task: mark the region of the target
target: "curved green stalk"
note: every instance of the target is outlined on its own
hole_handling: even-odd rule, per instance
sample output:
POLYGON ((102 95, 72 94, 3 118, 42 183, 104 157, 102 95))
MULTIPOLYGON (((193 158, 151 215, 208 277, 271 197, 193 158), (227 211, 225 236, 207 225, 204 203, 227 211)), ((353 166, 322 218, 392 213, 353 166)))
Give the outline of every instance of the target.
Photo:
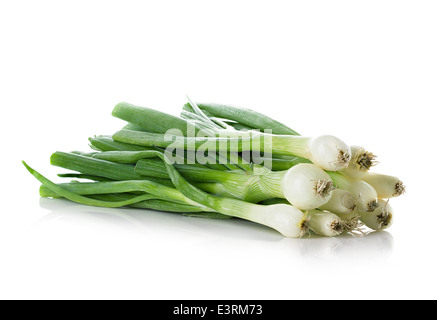
MULTIPOLYGON (((200 110, 198 106, 187 97, 190 105, 194 113, 190 113, 192 118, 196 118, 200 122, 211 130, 205 132, 211 132, 210 136, 214 136, 216 131, 220 132, 225 129, 229 129, 229 126, 221 121, 215 120, 215 122, 200 110)), ((238 167, 231 167, 231 169, 235 169, 239 167, 244 170, 248 172, 252 173, 252 169, 251 165, 238 155, 238 153, 232 152, 226 152, 224 153, 219 151, 218 155, 227 159, 230 164, 238 167)))
POLYGON ((113 139, 117 141, 148 147, 154 146, 163 148, 172 147, 176 149, 193 150, 207 150, 216 152, 224 148, 229 152, 241 152, 246 151, 269 152, 276 154, 288 155, 306 158, 308 157, 308 143, 311 138, 298 136, 272 135, 260 133, 254 133, 248 132, 243 136, 241 132, 233 137, 189 137, 149 133, 123 129, 113 134, 113 139))
MULTIPOLYGON (((92 157, 99 159, 122 163, 135 163, 135 160, 142 159, 142 151, 160 150, 154 147, 143 147, 136 145, 115 141, 109 136, 97 136, 93 138, 89 138, 91 148, 102 152, 100 153, 94 153, 92 157), (124 156, 123 152, 127 152, 131 153, 131 160, 127 160, 124 156), (114 155, 113 155, 109 152, 114 152, 114 155), (120 151, 120 154, 115 153, 120 151)), ((231 169, 226 167, 226 162, 216 156, 211 159, 212 164, 205 164, 205 166, 218 170, 229 170, 231 169)), ((177 163, 187 163, 188 161, 190 151, 182 150, 175 150, 176 155, 173 155, 177 163)), ((136 127, 132 123, 132 126, 126 126, 123 128, 132 130, 136 127)), ((199 164, 192 164, 194 165, 203 166, 199 164)))
POLYGON ((107 161, 65 152, 55 152, 50 159, 52 165, 79 172, 83 174, 93 175, 114 180, 140 180, 144 178, 135 173, 135 167, 132 165, 115 163, 107 161))
MULTIPOLYGON (((127 206, 142 209, 150 209, 160 211, 179 213, 190 216, 197 217, 221 219, 230 218, 226 216, 215 212, 210 210, 205 212, 205 206, 196 206, 175 202, 168 200, 161 199, 158 197, 154 198, 154 196, 150 194, 150 199, 132 204, 127 206)), ((90 197, 100 200, 109 201, 118 201, 127 200, 135 196, 133 195, 124 193, 122 194, 102 194, 90 195, 90 197)))
MULTIPOLYGON (((140 181, 131 180, 127 181, 96 182, 76 183, 78 182, 57 184, 57 186, 70 192, 79 195, 113 194, 118 193, 144 192, 154 196, 153 199, 161 199, 196 206, 200 206, 188 198, 176 189, 165 186, 151 181, 143 180, 140 181)), ((47 196, 48 194, 44 188, 40 189, 40 194, 47 196)), ((53 190, 50 186, 44 184, 45 187, 60 195, 57 191, 53 190)), ((208 208, 202 207, 203 211, 210 211, 208 208)))
POLYGON ((150 195, 146 194, 146 195, 137 196, 127 200, 121 201, 114 201, 116 202, 98 200, 82 196, 65 189, 49 180, 39 173, 30 167, 23 161, 22 163, 26 168, 34 177, 48 188, 57 194, 69 200, 82 204, 101 207, 114 208, 125 206, 146 200, 150 199, 150 195))
MULTIPOLYGON (((90 147, 98 151, 140 151, 149 150, 153 148, 142 147, 137 145, 129 144, 113 140, 111 136, 106 136, 100 135, 102 136, 89 137, 90 147)), ((132 131, 132 126, 128 128, 132 131)), ((141 131, 140 129, 136 131, 141 131)), ((128 129, 127 127, 124 128, 128 129)))
MULTIPOLYGON (((228 105, 209 103, 198 103, 197 106, 204 112, 210 116, 231 120, 249 127, 265 130, 267 129, 272 130, 272 134, 294 135, 298 135, 297 132, 285 125, 265 115, 250 109, 233 107, 228 105)), ((189 103, 184 105, 184 110, 191 112, 195 112, 194 111, 189 103)))
POLYGON ((196 133, 200 130, 190 122, 175 116, 164 113, 160 111, 149 108, 136 106, 122 101, 115 106, 112 112, 113 116, 134 124, 139 126, 148 132, 160 133, 165 134, 169 128, 180 130, 184 136, 188 135, 190 128, 196 133))
MULTIPOLYGON (((265 174, 257 175, 243 174, 206 169, 195 168, 188 165, 175 165, 175 167, 180 173, 185 178, 199 188, 210 193, 243 200, 256 203, 262 200, 274 197, 283 197, 282 189, 282 180, 286 172, 269 172, 265 174)), ((168 172, 164 164, 153 159, 144 159, 139 161, 136 166, 136 172, 143 176, 158 177, 164 177, 168 172)))
MULTIPOLYGON (((173 116, 153 109, 136 106, 123 102, 116 105, 113 110, 113 115, 130 123, 122 130, 133 130, 138 129, 138 132, 149 131, 147 132, 165 134, 169 129, 176 130, 183 136, 190 136, 195 135, 201 131, 204 134, 208 136, 214 136, 215 131, 219 129, 207 116, 198 115, 196 122, 173 116), (195 124, 200 122, 200 126, 195 124)), ((251 173, 251 168, 249 164, 244 162, 238 155, 230 153, 227 158, 230 162, 228 165, 232 167, 234 165, 238 166, 251 173)))
MULTIPOLYGON (((194 202, 226 215, 238 217, 250 220, 259 221, 259 211, 261 206, 235 199, 215 197, 201 190, 187 182, 174 167, 168 158, 162 153, 158 151, 147 151, 159 157, 164 162, 170 178, 178 190, 187 198, 194 202)), ((155 190, 152 188, 147 190, 158 195, 162 195, 161 191, 165 189, 155 190)), ((114 191, 113 190, 110 182, 100 182, 94 184, 100 184, 109 185, 108 190, 114 191)), ((53 188, 55 187, 60 189, 60 191, 71 192, 54 184, 53 188)), ((51 188, 55 192, 63 196, 65 194, 58 193, 58 191, 51 188)), ((74 188, 81 188, 75 184, 74 184, 74 188)), ((142 183, 146 181, 140 181, 136 183, 142 183)), ((127 185, 122 182, 119 185, 127 185)), ((81 197, 80 196, 73 193, 74 196, 81 197)), ((89 183, 90 187, 94 183, 89 183)), ((82 198, 89 199, 84 197, 82 198)))
POLYGON ((93 175, 82 174, 78 173, 66 173, 62 174, 58 174, 58 177, 65 178, 73 178, 90 180, 95 181, 113 181, 113 180, 106 178, 101 177, 93 175))
MULTIPOLYGON (((103 152, 97 153, 92 156, 93 158, 98 159, 119 163, 128 164, 136 164, 140 159, 156 158, 156 155, 152 154, 147 151, 107 151, 103 152)), ((195 166, 199 166, 196 163, 195 166)))
MULTIPOLYGON (((242 181, 246 181, 245 175, 231 172, 217 170, 206 168, 201 168, 196 166, 190 165, 180 165, 174 164, 175 168, 181 172, 188 180, 195 181, 222 182, 229 180, 231 178, 235 179, 239 179, 242 181)), ((135 167, 135 172, 139 175, 146 177, 163 178, 169 179, 168 171, 162 161, 157 159, 143 159, 138 161, 135 167)))

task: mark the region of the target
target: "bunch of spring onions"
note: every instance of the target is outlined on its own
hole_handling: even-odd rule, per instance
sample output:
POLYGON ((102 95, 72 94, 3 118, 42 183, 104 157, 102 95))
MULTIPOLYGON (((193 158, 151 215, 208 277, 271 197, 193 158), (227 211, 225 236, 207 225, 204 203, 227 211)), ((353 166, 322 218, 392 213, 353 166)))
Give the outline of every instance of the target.
POLYGON ((40 193, 41 197, 64 198, 86 205, 115 208, 125 206, 179 213, 187 216, 218 219, 238 218, 248 220, 273 228, 287 237, 301 237, 306 234, 332 236, 360 231, 365 227, 375 230, 385 229, 392 224, 393 211, 387 199, 403 194, 405 187, 397 177, 368 172, 375 164, 375 155, 359 146, 349 146, 335 136, 305 137, 270 117, 251 110, 216 104, 197 104, 188 99, 179 117, 148 108, 122 103, 115 105, 112 115, 127 122, 123 128, 111 136, 96 136, 88 139, 93 152, 55 152, 51 157, 51 164, 73 172, 59 174, 60 177, 74 179, 69 182, 55 184, 23 162, 30 173, 41 182, 40 193))

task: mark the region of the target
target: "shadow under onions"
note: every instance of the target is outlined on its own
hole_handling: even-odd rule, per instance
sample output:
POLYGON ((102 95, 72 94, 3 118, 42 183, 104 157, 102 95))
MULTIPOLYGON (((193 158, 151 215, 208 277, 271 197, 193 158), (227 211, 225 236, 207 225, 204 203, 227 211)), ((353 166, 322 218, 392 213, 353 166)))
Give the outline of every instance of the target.
POLYGON ((391 234, 386 231, 369 231, 362 234, 355 235, 349 234, 345 234, 335 237, 322 237, 311 235, 293 242, 288 243, 292 250, 294 255, 305 259, 323 262, 346 260, 351 262, 360 264, 384 260, 392 255, 394 244, 394 240, 391 234))
POLYGON ((161 234, 176 232, 187 234, 193 234, 202 237, 210 235, 225 237, 231 237, 237 239, 268 241, 281 241, 284 237, 271 228, 252 222, 234 218, 232 219, 211 219, 192 217, 187 217, 180 213, 163 212, 145 209, 129 208, 107 208, 87 206, 79 204, 63 199, 40 198, 40 207, 50 212, 36 223, 36 225, 49 223, 62 220, 63 222, 80 227, 88 227, 92 225, 102 228, 115 228, 131 232, 144 233, 148 230, 162 230, 161 234))

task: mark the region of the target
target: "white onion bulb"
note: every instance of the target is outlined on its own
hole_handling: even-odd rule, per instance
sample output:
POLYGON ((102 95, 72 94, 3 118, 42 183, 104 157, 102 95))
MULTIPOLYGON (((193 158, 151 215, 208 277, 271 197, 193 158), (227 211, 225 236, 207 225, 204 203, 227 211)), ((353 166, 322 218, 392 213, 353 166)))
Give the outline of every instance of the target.
POLYGON ((332 195, 333 187, 333 183, 331 178, 324 170, 313 164, 302 163, 295 166, 288 170, 282 181, 282 192, 287 200, 294 206, 302 210, 309 210, 317 208, 323 205, 329 201, 332 195))

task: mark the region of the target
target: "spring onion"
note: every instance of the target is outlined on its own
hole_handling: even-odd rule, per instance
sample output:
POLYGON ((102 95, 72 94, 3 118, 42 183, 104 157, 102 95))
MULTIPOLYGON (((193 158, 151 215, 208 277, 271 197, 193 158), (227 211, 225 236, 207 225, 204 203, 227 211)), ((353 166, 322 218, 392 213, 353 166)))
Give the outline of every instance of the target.
POLYGON ((112 112, 112 116, 119 118, 136 125, 148 132, 159 133, 165 133, 170 129, 178 130, 182 134, 187 135, 191 129, 196 132, 200 129, 183 119, 149 108, 136 106, 122 101, 115 106, 112 112))
POLYGON ((343 224, 340 218, 336 215, 330 212, 317 210, 311 210, 307 212, 309 220, 309 228, 314 232, 319 235, 331 237, 337 236, 343 232, 343 224))
POLYGON ((355 210, 348 214, 335 213, 341 220, 342 224, 343 232, 348 232, 352 234, 364 234, 363 228, 364 224, 361 220, 361 215, 355 210))
POLYGON ((287 171, 284 177, 282 188, 285 198, 293 205, 304 210, 309 210, 317 208, 327 203, 332 195, 333 187, 333 183, 328 174, 318 167, 312 164, 298 164, 287 171))
POLYGON ((94 199, 82 196, 76 193, 70 191, 60 186, 55 184, 42 175, 38 172, 29 166, 23 160, 23 164, 30 173, 38 180, 42 183, 48 188, 58 195, 74 202, 92 206, 105 207, 110 208, 114 208, 126 206, 135 203, 151 199, 150 195, 147 194, 134 197, 126 200, 116 201, 107 201, 94 199))
POLYGON ((373 153, 369 152, 362 147, 358 146, 351 146, 351 159, 348 166, 340 171, 351 177, 359 179, 366 175, 370 168, 376 164, 375 160, 376 156, 373 153))
MULTIPOLYGON (((308 210, 316 208, 329 201, 333 188, 333 184, 328 174, 313 164, 298 164, 287 171, 279 172, 266 171, 266 174, 254 175, 219 171, 206 168, 199 165, 194 166, 186 165, 175 165, 183 176, 191 182, 201 182, 196 185, 202 189, 215 194, 225 194, 229 196, 251 202, 256 202, 275 197, 280 197, 288 199, 288 201, 299 209, 308 210)), ((99 153, 92 156, 95 160, 105 161, 105 164, 118 163, 125 163, 137 162, 135 172, 138 177, 168 178, 168 172, 165 166, 160 160, 148 159, 157 156, 155 151, 109 151, 99 153)), ((52 156, 55 160, 69 155, 58 153, 52 156)), ((70 165, 69 169, 85 170, 70 165)), ((80 162, 76 157, 76 164, 80 162)), ((87 164, 93 160, 87 160, 87 164)), ((53 159, 52 163, 57 164, 53 159)))
MULTIPOLYGON (((332 194, 333 188, 333 183, 328 174, 318 167, 312 164, 298 164, 287 171, 271 172, 261 175, 253 175, 224 172, 220 172, 207 169, 195 169, 185 166, 177 166, 183 176, 191 181, 204 182, 197 185, 198 187, 215 194, 226 194, 230 197, 234 197, 252 202, 257 202, 271 198, 285 198, 293 205, 300 209, 305 210, 314 209, 328 202, 332 194)), ((136 170, 137 173, 144 176, 154 176, 162 171, 158 171, 156 167, 151 170, 151 161, 142 160, 137 163, 136 170)))
MULTIPOLYGON (((250 109, 239 108, 228 105, 209 103, 197 103, 198 107, 204 112, 215 117, 227 119, 246 126, 246 128, 255 128, 263 130, 271 130, 273 134, 286 135, 297 135, 296 131, 277 121, 265 115, 250 109)), ((184 105, 184 110, 192 111, 192 106, 188 103, 184 105)))
POLYGON ((373 187, 367 183, 361 180, 350 178, 346 176, 339 173, 331 172, 329 174, 334 184, 338 188, 343 189, 349 192, 354 196, 356 200, 357 210, 360 212, 371 212, 375 210, 379 205, 378 201, 378 197, 377 193, 373 187))
POLYGON ((276 230, 287 237, 300 237, 306 232, 307 224, 307 219, 305 214, 301 211, 293 206, 280 204, 268 206, 254 204, 234 199, 217 197, 209 194, 197 188, 186 181, 181 175, 172 165, 164 155, 158 154, 165 164, 168 170, 171 179, 175 186, 185 195, 191 199, 201 204, 211 208, 220 213, 227 215, 244 219, 268 226, 276 230))
POLYGON ((336 137, 327 135, 313 138, 298 136, 283 136, 258 133, 252 133, 235 137, 187 137, 144 132, 122 129, 113 135, 114 140, 130 144, 134 144, 147 147, 155 147, 205 151, 218 150, 226 146, 229 152, 273 152, 280 155, 288 155, 300 157, 308 159, 325 170, 336 171, 346 167, 349 163, 350 157, 350 148, 342 141, 336 137))
POLYGON ((333 190, 332 195, 330 199, 327 203, 320 206, 317 208, 324 210, 329 211, 338 215, 347 216, 353 212, 357 206, 355 197, 348 191, 342 189, 338 189, 333 190))
POLYGON ((360 218, 363 223, 368 227, 374 230, 382 230, 387 228, 391 226, 393 222, 393 210, 390 204, 385 200, 380 200, 380 206, 376 210, 372 212, 362 213, 360 218))
POLYGON ((149 108, 140 107, 124 102, 117 104, 113 110, 112 115, 127 122, 111 136, 98 135, 89 139, 89 145, 93 151, 54 152, 50 159, 52 165, 72 171, 58 174, 63 179, 81 179, 56 184, 23 162, 24 166, 41 183, 40 192, 41 197, 63 198, 85 205, 115 208, 124 206, 180 213, 188 216, 214 219, 235 218, 244 219, 270 227, 287 237, 301 237, 310 231, 322 236, 336 236, 344 232, 357 233, 365 226, 374 230, 383 230, 392 224, 392 209, 386 199, 401 195, 405 190, 403 183, 396 177, 370 172, 376 162, 373 154, 358 146, 349 146, 335 136, 325 135, 317 137, 303 136, 288 126, 259 112, 225 105, 206 103, 195 103, 189 98, 179 117, 149 108))
POLYGON ((402 181, 397 178, 393 176, 376 173, 368 173, 361 179, 371 185, 375 189, 377 193, 379 198, 389 198, 396 197, 402 195, 405 191, 405 187, 402 181))
MULTIPOLYGON (((298 237, 303 235, 306 231, 307 226, 306 221, 306 216, 298 209, 290 205, 283 205, 265 206, 246 202, 234 199, 217 197, 204 192, 187 182, 179 173, 164 154, 158 151, 148 151, 161 159, 164 163, 172 181, 178 188, 178 190, 169 188, 149 181, 130 181, 108 182, 80 183, 72 183, 68 185, 56 185, 46 179, 42 179, 38 176, 36 176, 45 186, 57 194, 70 200, 89 205, 106 206, 113 207, 123 205, 129 205, 146 200, 150 200, 150 195, 144 195, 120 202, 111 202, 93 199, 80 195, 80 193, 93 194, 140 191, 148 192, 156 196, 162 196, 173 201, 184 203, 195 206, 204 206, 202 211, 208 211, 208 208, 225 215, 241 218, 262 224, 275 229, 285 236, 290 237, 298 237), (185 196, 190 194, 190 198, 185 196)), ((52 158, 57 159, 63 154, 57 153, 52 158)), ((73 156, 81 157, 78 154, 73 156)))
MULTIPOLYGON (((152 195, 150 195, 147 200, 137 202, 127 205, 130 207, 136 208, 157 210, 161 211, 170 212, 177 212, 185 214, 188 213, 192 214, 197 213, 199 217, 201 212, 203 217, 207 216, 210 218, 229 218, 229 217, 211 211, 205 212, 202 207, 179 203, 161 199, 152 195)), ((132 194, 123 193, 121 194, 94 194, 88 196, 94 199, 106 201, 123 201, 135 198, 136 196, 132 194)), ((40 196, 50 198, 62 198, 61 196, 47 188, 44 184, 40 188, 40 196)))

